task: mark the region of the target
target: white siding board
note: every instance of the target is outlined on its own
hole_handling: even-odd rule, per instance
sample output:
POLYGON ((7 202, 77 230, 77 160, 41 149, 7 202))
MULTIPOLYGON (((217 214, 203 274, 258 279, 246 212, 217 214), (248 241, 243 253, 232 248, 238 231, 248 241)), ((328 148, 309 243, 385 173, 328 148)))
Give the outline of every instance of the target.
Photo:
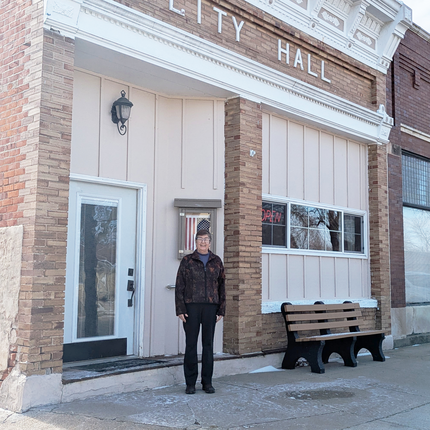
POLYGON ((154 171, 155 141, 155 121, 156 99, 155 95, 133 87, 130 97, 133 101, 134 105, 131 111, 130 125, 128 130, 129 138, 128 165, 128 181, 152 184, 154 171))
POLYGON ((287 195, 287 122, 283 119, 279 118, 275 116, 271 116, 270 137, 271 137, 270 144, 270 193, 277 195, 287 195))
POLYGON ((270 124, 270 115, 263 112, 262 117, 262 192, 266 194, 270 193, 270 182, 269 178, 270 166, 270 137, 271 133, 270 124))
POLYGON ((100 120, 100 94, 101 78, 84 72, 75 71, 74 76, 74 91, 73 104, 72 127, 71 160, 71 173, 98 177, 99 173, 99 142, 100 120))
POLYGON ((303 199, 304 197, 304 166, 304 162, 303 158, 304 150, 304 126, 289 121, 288 136, 288 166, 287 170, 288 178, 288 196, 292 198, 303 199))
POLYGON ((285 255, 280 255, 274 254, 270 256, 270 269, 271 267, 270 275, 269 300, 280 301, 284 300, 286 295, 287 277, 287 263, 285 255))
POLYGON ((342 206, 346 207, 348 203, 347 174, 347 144, 346 140, 335 136, 334 143, 334 172, 335 194, 335 205, 342 206))
POLYGON ((362 267, 361 260, 355 259, 349 259, 349 297, 361 297, 362 295, 363 286, 362 271, 362 267))
POLYGON ((362 194, 361 171, 361 167, 360 146, 353 142, 348 142, 348 188, 347 186, 348 194, 348 207, 360 209, 361 205, 362 197, 361 199, 362 194))
POLYGON ((214 172, 212 160, 213 160, 214 146, 213 126, 214 120, 213 105, 213 101, 184 100, 184 140, 183 144, 184 150, 183 165, 184 179, 185 183, 183 188, 190 192, 197 192, 201 195, 213 188, 214 172))
POLYGON ((349 297, 348 292, 349 294, 349 282, 348 259, 344 258, 337 258, 335 262, 335 292, 336 298, 342 299, 349 297))
POLYGON ((320 158, 319 137, 319 133, 317 130, 307 127, 305 130, 305 139, 304 150, 305 154, 304 159, 304 168, 305 200, 317 202, 320 201, 320 158))
POLYGON ((262 254, 262 299, 265 300, 269 300, 269 284, 270 266, 270 262, 269 262, 271 255, 269 254, 262 254))
POLYGON ((307 256, 305 259, 305 298, 313 298, 318 299, 321 297, 320 282, 320 268, 319 257, 307 256))
POLYGON ((287 298, 290 300, 296 300, 305 298, 304 275, 304 260, 303 256, 295 255, 289 255, 288 262, 288 294, 287 298))
POLYGON ((334 205, 334 191, 335 187, 334 178, 334 139, 333 135, 321 132, 320 160, 321 170, 320 197, 319 201, 330 205, 334 205))
POLYGON ((331 257, 321 257, 320 261, 321 269, 320 271, 321 275, 321 297, 325 299, 335 299, 335 259, 331 257))
POLYGON ((102 83, 101 106, 105 107, 100 111, 100 176, 108 178, 123 180, 127 180, 127 167, 128 145, 129 134, 120 135, 117 129, 117 125, 112 122, 110 109, 115 100, 121 97, 121 90, 126 91, 126 95, 129 95, 129 87, 123 84, 104 79, 102 83))

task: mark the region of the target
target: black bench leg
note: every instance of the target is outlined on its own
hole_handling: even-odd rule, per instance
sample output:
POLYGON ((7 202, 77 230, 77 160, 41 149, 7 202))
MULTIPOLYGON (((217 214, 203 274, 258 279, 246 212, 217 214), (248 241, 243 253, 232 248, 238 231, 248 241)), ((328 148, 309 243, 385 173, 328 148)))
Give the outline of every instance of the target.
POLYGON ((378 334, 366 336, 362 336, 358 337, 355 345, 354 352, 355 357, 357 357, 359 351, 363 348, 368 350, 372 355, 373 361, 377 361, 384 362, 385 358, 382 348, 382 343, 386 335, 382 334, 378 334))
POLYGON ((284 357, 282 364, 282 368, 287 369, 294 369, 296 364, 297 360, 301 357, 305 358, 308 362, 310 366, 313 373, 320 373, 320 374, 325 372, 324 365, 322 359, 322 353, 324 346, 324 341, 320 342, 304 342, 299 345, 297 343, 287 346, 287 350, 284 357))
POLYGON ((328 363, 330 355, 333 353, 338 353, 342 357, 345 366, 352 367, 357 367, 356 355, 354 355, 355 349, 354 350, 355 341, 355 337, 351 337, 347 338, 330 341, 326 341, 325 347, 323 351, 322 358, 324 363, 328 363))

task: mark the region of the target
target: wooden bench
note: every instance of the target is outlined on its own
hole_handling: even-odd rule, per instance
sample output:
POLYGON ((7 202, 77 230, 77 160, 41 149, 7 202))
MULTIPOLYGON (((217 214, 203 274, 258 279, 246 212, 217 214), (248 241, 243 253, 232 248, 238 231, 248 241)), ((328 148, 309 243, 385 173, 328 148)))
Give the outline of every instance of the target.
POLYGON ((345 366, 357 367, 356 357, 360 349, 365 348, 371 353, 374 361, 386 361, 382 349, 382 342, 385 337, 383 330, 374 330, 360 331, 359 326, 362 321, 361 309, 358 303, 347 302, 340 304, 323 304, 323 302, 317 302, 312 305, 293 305, 289 303, 283 303, 281 309, 286 325, 288 344, 282 365, 283 369, 294 369, 297 361, 301 357, 305 358, 309 363, 312 372, 319 373, 325 373, 324 363, 328 363, 329 358, 332 353, 338 353, 343 359, 345 366), (340 333, 332 333, 331 330, 340 330, 340 333))

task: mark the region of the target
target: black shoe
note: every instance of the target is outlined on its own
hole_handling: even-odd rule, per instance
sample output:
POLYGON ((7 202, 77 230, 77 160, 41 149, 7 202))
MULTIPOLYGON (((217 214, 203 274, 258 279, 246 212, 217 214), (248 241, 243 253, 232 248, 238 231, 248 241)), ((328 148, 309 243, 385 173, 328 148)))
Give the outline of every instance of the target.
POLYGON ((187 394, 195 394, 196 392, 195 386, 193 385, 187 385, 185 392, 187 394))
POLYGON ((215 393, 215 391, 214 387, 210 384, 206 385, 203 385, 202 389, 204 389, 202 390, 209 394, 215 393))

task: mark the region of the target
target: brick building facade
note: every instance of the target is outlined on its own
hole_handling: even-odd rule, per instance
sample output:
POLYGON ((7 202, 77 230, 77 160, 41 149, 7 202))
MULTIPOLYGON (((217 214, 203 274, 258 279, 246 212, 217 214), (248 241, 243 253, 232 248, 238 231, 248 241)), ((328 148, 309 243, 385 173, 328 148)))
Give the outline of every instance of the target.
MULTIPOLYGON (((389 345, 391 338, 388 213, 387 146, 393 119, 385 112, 387 69, 397 46, 411 22, 410 9, 396 1, 367 2, 355 8, 347 0, 342 3, 283 0, 276 3, 253 0, 181 0, 138 2, 49 0, 32 2, 3 2, 1 13, 2 39, 1 56, 0 231, 2 271, 1 298, 9 298, 0 310, 2 335, 0 405, 15 410, 74 398, 74 388, 62 384, 63 361, 102 357, 105 343, 118 354, 148 357, 183 353, 183 335, 173 311, 172 285, 183 246, 183 218, 210 221, 217 253, 224 257, 228 289, 227 315, 222 329, 217 330, 216 350, 241 355, 285 348, 284 326, 279 312, 282 301, 298 302, 358 300, 364 309, 367 326, 386 330, 389 345), (293 210, 336 214, 343 220, 337 235, 346 235, 346 220, 357 220, 358 248, 329 243, 319 234, 316 241, 292 245, 289 235, 293 210), (115 224, 115 235, 100 239, 97 258, 97 316, 99 334, 87 334, 86 288, 82 273, 89 277, 82 259, 84 212, 98 208, 90 221, 98 223, 99 232, 115 224), (127 133, 121 137, 111 119, 111 105, 124 89, 133 106, 127 133), (269 243, 262 233, 261 204, 284 210, 285 224, 275 226, 272 217, 267 231, 282 230, 283 244, 269 243), (105 244, 114 237, 115 257, 108 262, 105 244)), ((309 237, 316 233, 308 226, 300 226, 309 237)))
MULTIPOLYGON (((390 220, 391 299, 394 343, 401 346, 429 340, 430 320, 428 316, 428 297, 419 288, 428 289, 428 283, 425 278, 428 271, 420 258, 426 258, 426 247, 422 248, 422 242, 413 236, 410 225, 413 220, 413 213, 424 215, 428 212, 428 205, 424 198, 421 202, 419 196, 427 193, 427 182, 409 161, 427 164, 430 158, 429 141, 430 132, 428 106, 430 67, 428 56, 430 49, 430 35, 417 26, 413 26, 406 34, 395 54, 387 78, 387 102, 388 112, 394 119, 394 126, 391 132, 388 159, 389 204, 390 220), (411 245, 415 247, 419 255, 414 254, 411 245), (418 181, 410 181, 413 174, 418 181)), ((421 239, 425 241, 425 235, 421 239)))

